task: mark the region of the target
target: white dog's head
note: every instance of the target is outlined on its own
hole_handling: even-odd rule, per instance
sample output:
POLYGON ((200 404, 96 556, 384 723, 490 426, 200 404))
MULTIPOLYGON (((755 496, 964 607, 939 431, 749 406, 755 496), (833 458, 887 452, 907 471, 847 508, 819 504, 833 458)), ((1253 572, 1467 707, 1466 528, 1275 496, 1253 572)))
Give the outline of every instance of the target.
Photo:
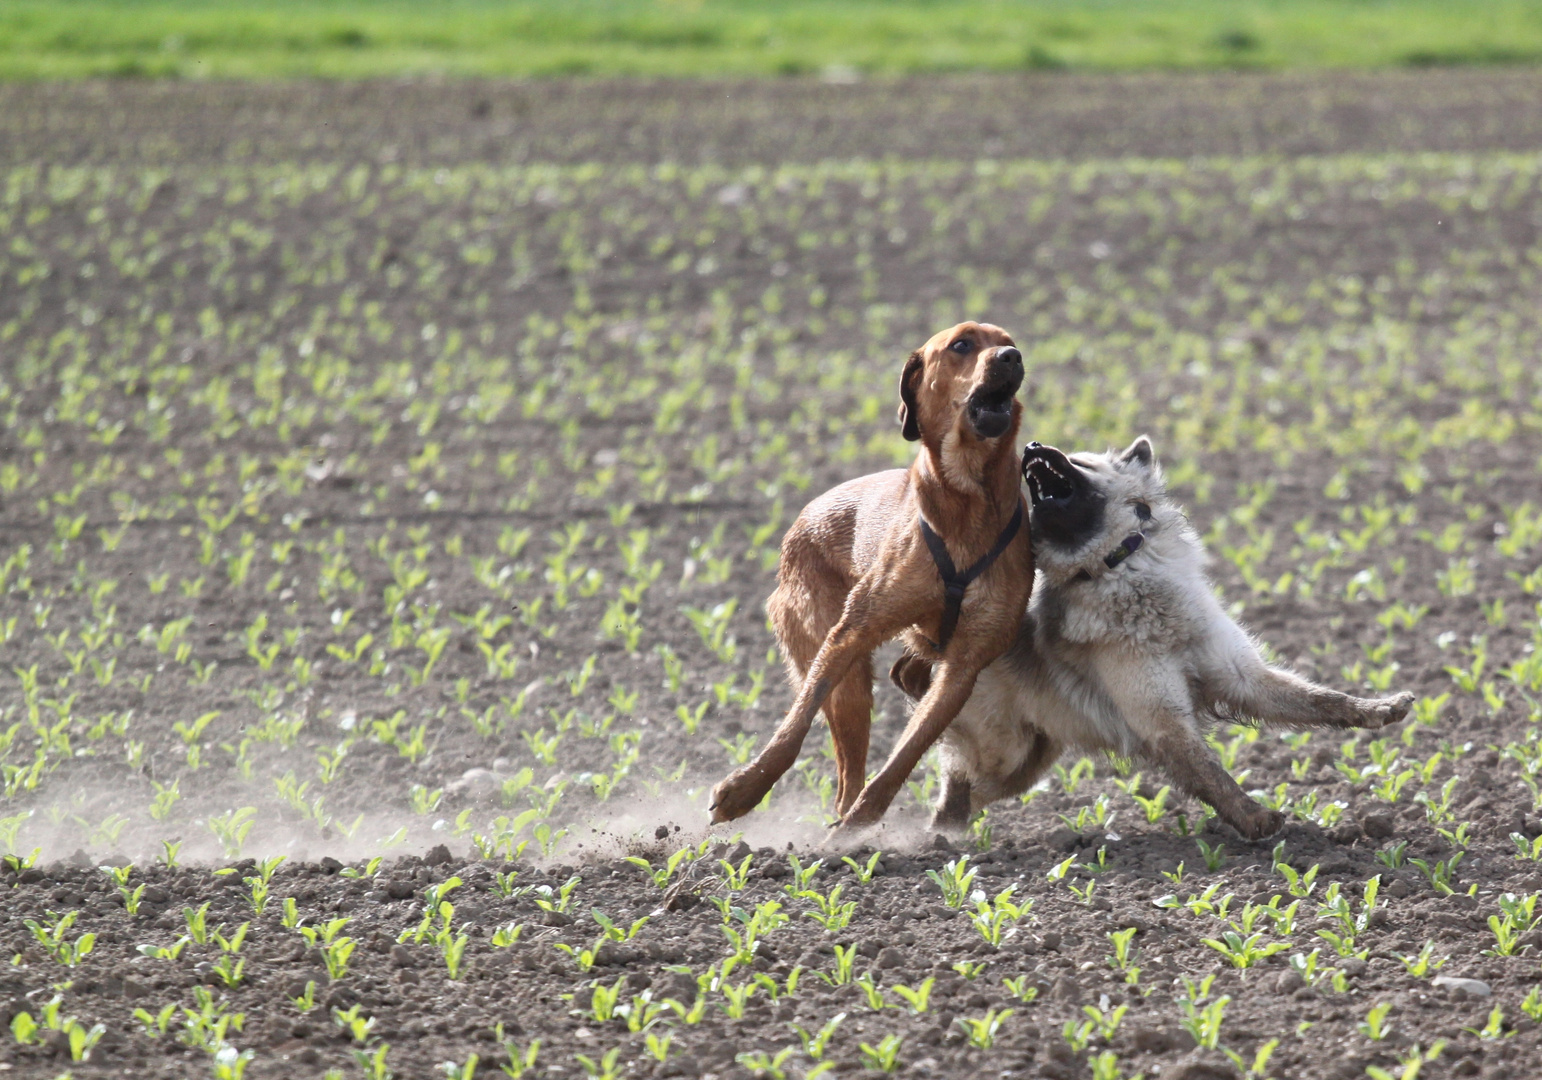
POLYGON ((1036 563, 1048 583, 1057 584, 1077 578, 1097 578, 1110 571, 1166 531, 1178 532, 1184 520, 1181 511, 1167 497, 1164 478, 1149 437, 1141 436, 1122 452, 1065 454, 1053 447, 1032 443, 1023 452, 1023 475, 1032 503, 1032 532, 1036 563))

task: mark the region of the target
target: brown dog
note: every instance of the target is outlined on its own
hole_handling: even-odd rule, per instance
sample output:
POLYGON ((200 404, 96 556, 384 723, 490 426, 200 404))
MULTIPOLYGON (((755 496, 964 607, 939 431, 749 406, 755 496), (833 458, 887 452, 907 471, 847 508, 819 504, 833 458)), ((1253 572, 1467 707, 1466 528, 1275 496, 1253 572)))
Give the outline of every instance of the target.
POLYGON ((767 606, 793 682, 801 687, 786 718, 757 758, 722 781, 713 791, 713 822, 732 820, 753 810, 795 760, 817 709, 823 708, 832 733, 838 774, 837 807, 844 828, 878 821, 917 763, 968 700, 979 672, 1011 645, 1031 590, 1034 566, 1014 447, 1022 411, 1014 396, 1023 378, 1022 357, 1007 333, 995 325, 967 322, 938 334, 908 358, 901 377, 899 417, 905 438, 923 444, 911 468, 872 474, 838 486, 808 505, 783 539, 778 585, 767 606), (910 650, 936 662, 933 680, 883 769, 864 787, 873 694, 872 652, 902 633, 910 650))

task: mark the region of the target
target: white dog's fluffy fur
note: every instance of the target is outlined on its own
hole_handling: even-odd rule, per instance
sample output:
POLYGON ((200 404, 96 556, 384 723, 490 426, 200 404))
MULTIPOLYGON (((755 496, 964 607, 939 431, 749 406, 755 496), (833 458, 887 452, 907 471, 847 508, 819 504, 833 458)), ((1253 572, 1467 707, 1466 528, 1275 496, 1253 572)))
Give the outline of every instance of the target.
MULTIPOLYGON (((971 699, 940 740, 943 784, 934 823, 941 828, 961 828, 972 811, 1030 788, 1065 749, 1110 751, 1161 767, 1181 789, 1213 806, 1223 819, 1249 839, 1272 834, 1284 821, 1246 796, 1203 741, 1204 724, 1217 719, 1249 720, 1293 727, 1379 728, 1405 717, 1414 695, 1371 700, 1344 695, 1265 662, 1256 643, 1222 608, 1204 572, 1204 547, 1178 505, 1169 498, 1149 441, 1143 437, 1122 453, 1064 455, 1050 447, 1030 447, 1023 470, 1032 495, 1037 580, 1014 647, 980 674, 971 699)), ((908 694, 924 688, 926 665, 907 656, 896 665, 894 678, 908 694)))

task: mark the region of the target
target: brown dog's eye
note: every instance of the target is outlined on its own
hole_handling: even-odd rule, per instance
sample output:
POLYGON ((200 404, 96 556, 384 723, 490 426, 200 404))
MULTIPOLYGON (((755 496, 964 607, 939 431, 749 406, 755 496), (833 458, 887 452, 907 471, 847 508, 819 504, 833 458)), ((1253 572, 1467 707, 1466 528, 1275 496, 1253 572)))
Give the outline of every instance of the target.
POLYGON ((1133 508, 1138 519, 1142 521, 1149 521, 1152 516, 1150 506, 1143 502, 1135 502, 1133 508))
POLYGON ((972 350, 972 344, 966 339, 960 339, 952 343, 950 349, 956 353, 965 354, 972 350))

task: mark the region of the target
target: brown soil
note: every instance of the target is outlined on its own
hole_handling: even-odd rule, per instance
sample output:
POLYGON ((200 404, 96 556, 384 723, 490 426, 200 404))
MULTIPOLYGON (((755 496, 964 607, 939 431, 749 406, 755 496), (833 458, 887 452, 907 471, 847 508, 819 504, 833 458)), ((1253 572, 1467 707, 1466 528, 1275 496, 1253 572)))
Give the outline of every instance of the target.
MULTIPOLYGON (((1281 1039, 1262 1076, 1353 1078, 1447 1039, 1421 1076, 1525 1076, 1542 1054, 1542 1030, 1521 1005, 1538 982, 1536 929, 1511 956, 1489 956, 1500 896, 1542 892, 1542 863, 1512 856, 1542 830, 1515 754, 1536 736, 1536 712, 1498 670, 1529 655, 1536 549, 1496 550, 1508 510, 1537 497, 1536 173, 1526 152, 1542 145, 1541 75, 1499 72, 1387 76, 948 79, 833 87, 810 84, 81 85, 0 87, 0 160, 8 161, 0 343, 7 415, 0 465, 20 470, 4 496, 0 558, 32 545, 0 601, 5 668, 39 672, 35 698, 6 683, 3 723, 24 725, 5 761, 7 784, 41 744, 27 709, 75 695, 70 748, 4 804, 46 851, 37 866, 3 871, 1 1019, 40 1013, 58 985, 64 1012, 105 1031, 88 1060, 73 1063, 62 1035, 0 1047, 0 1067, 16 1076, 202 1077, 215 1066, 186 1021, 202 987, 245 1020, 228 1042, 256 1052, 248 1076, 368 1075, 355 1056, 385 1045, 395 1076, 426 1077, 478 1053, 484 1076, 539 1039, 535 1076, 575 1076, 619 1047, 618 1076, 736 1076, 844 1013, 825 1059, 851 1074, 892 1034, 903 1075, 1086 1077, 1105 1050, 1128 1078, 1242 1076, 1182 1027, 1185 981, 1216 975, 1204 1004, 1229 996, 1219 1042, 1244 1056, 1281 1039), (1370 763, 1320 735, 1298 752, 1269 734, 1237 749, 1248 787, 1345 804, 1330 828, 1297 816, 1274 842, 1248 845, 1189 805, 1148 824, 1102 760, 1094 776, 991 811, 967 852, 988 898, 1013 885, 1033 910, 995 947, 929 878, 965 854, 925 836, 919 799, 897 809, 870 882, 829 853, 808 887, 858 905, 848 926, 826 934, 789 891, 789 858, 818 859, 817 768, 733 838, 706 834, 702 797, 742 735, 763 737, 789 700, 760 614, 776 539, 802 500, 843 478, 893 461, 891 380, 903 351, 960 306, 967 285, 1037 352, 1027 434, 1083 443, 1154 431, 1202 531, 1228 516, 1215 548, 1243 543, 1248 522, 1276 533, 1257 575, 1270 581, 1318 557, 1291 551, 1296 522, 1352 533, 1381 499, 1411 515, 1387 540, 1332 565, 1315 593, 1254 594, 1231 554, 1214 576, 1275 653, 1334 686, 1384 638, 1375 617, 1397 600, 1429 611, 1395 639, 1395 687, 1443 695, 1472 635, 1485 634, 1500 706, 1462 692, 1403 748, 1432 772, 1392 803, 1334 765, 1370 763), (715 991, 698 1023, 665 1012, 648 1034, 592 1015, 596 985, 692 1006, 700 974, 732 953, 717 900, 748 914, 772 900, 791 916, 727 982, 772 977, 739 1014, 715 991), (1227 921, 1157 901, 1215 890, 1239 923, 1245 905, 1292 901, 1270 855, 1280 841, 1290 866, 1319 870, 1284 953, 1236 970, 1205 944, 1227 921), (523 770, 568 786, 550 822, 573 830, 550 854, 478 859, 468 832, 531 803, 499 786, 523 770), (385 650, 376 674, 328 649, 392 632, 386 591, 419 562, 429 574, 408 606, 439 607, 452 637, 422 686, 401 674, 425 658, 412 640, 385 650), (639 649, 596 631, 627 567, 618 547, 645 526, 664 565, 639 649), (938 173, 626 172, 625 163, 778 164, 864 157, 936 160, 938 173), (260 810, 244 854, 286 854, 262 915, 250 903, 253 861, 222 857, 208 819, 246 805, 260 810), (1422 450, 1423 483, 1409 483, 1400 446, 1332 443, 1369 411, 1447 434, 1422 450), (1347 961, 1314 933, 1331 882, 1356 903, 1378 873, 1382 897, 1347 961), (433 941, 414 942, 429 886, 456 876, 454 928, 469 940, 457 980, 433 941), (240 985, 223 986, 215 940, 157 960, 204 904, 209 927, 249 924, 240 985), (997 186, 976 159, 1238 156, 1174 171, 1098 160, 1083 171, 1034 166, 997 186), (1411 796, 1455 780, 1444 830, 1470 824, 1452 896, 1413 866, 1457 851, 1411 796), (607 584, 558 608, 545 570, 569 523, 587 528, 577 558, 607 584), (96 947, 73 971, 51 961, 25 922, 72 910, 96 947), (311 928, 341 917, 357 948, 340 979, 281 913, 285 897, 311 928), (712 652, 683 611, 732 600, 736 656, 712 652), (667 895, 624 855, 660 863, 685 843, 706 848, 667 895), (1325 383, 1277 387, 1263 371, 1322 344, 1325 383), (1429 940, 1445 974, 1484 981, 1488 997, 1438 986, 1403 965, 1429 940), (401 708, 426 734, 421 756, 363 732, 401 708), (597 910, 638 936, 602 947, 591 971, 553 945, 592 946, 597 910), (1385 382, 1366 342, 1390 325, 1412 339, 1385 382), (828 985, 840 947, 887 997, 876 1011, 858 984, 828 985), (326 825, 274 793, 287 772, 325 798, 326 825), (619 733, 640 733, 639 756, 603 800, 592 776, 616 768, 619 733), (132 863, 143 894, 133 917, 99 865, 132 863), (1228 444, 1182 426, 1199 401, 1241 433, 1228 444), (718 701, 712 685, 761 673, 766 687, 754 705, 718 701), (1011 1008, 991 1048, 971 1047, 960 1021, 1011 1008), (1286 959, 1315 948, 1342 977, 1307 986, 1286 959), (500 416, 479 420, 471 399, 503 378, 518 390, 500 416), (486 605, 515 619, 489 638, 448 618, 486 605), (1272 183, 1306 209, 1230 214, 1272 183), (1114 1032, 1076 1043, 1088 1009, 1128 1009, 1114 1032), (592 162, 608 172, 464 170, 465 165, 592 162), (477 557, 531 572, 506 591, 477 579, 477 557), (1114 968, 1109 934, 1133 926, 1135 983, 1114 968), (152 634, 188 615, 189 659, 156 648, 152 634), (276 409, 258 385, 267 346, 286 358, 276 409), (574 722, 550 765, 524 736, 574 722), (1105 794, 1118 815, 1099 829, 1065 822, 1105 794), (891 988, 935 979, 929 1009, 912 1013, 891 988), (1474 588, 1442 591, 1452 552, 1471 559, 1474 588), (518 670, 495 677, 478 646, 512 644, 518 670), (1368 566, 1392 589, 1373 603, 1346 593, 1368 566), (202 563, 205 514, 239 513, 202 563), (330 385, 307 360, 331 352, 356 365, 330 385), (270 718, 304 720, 293 746, 257 733, 270 718), (1215 346, 1215 367, 1169 359, 1198 339, 1215 346), (316 755, 349 743, 338 778, 322 783, 316 755), (356 1042, 333 1016, 355 1006, 374 1026, 356 1042), (564 913, 536 904, 572 876, 581 879, 564 913), (1392 1034, 1373 1040, 1357 1027, 1384 1002, 1392 1034), (164 821, 146 809, 175 780, 181 798, 164 821), (75 665, 76 641, 105 627, 109 642, 75 665), (178 1007, 159 1038, 133 1014, 178 1007), (245 533, 258 553, 249 579, 233 579, 245 533), (677 422, 660 402, 699 376, 677 422), (154 861, 169 837, 186 843, 181 867, 154 861), (699 733, 686 737, 676 714, 706 703, 699 733), (342 555, 359 585, 321 586, 342 555), (1455 424, 1466 404, 1489 411, 1476 434, 1455 424), (674 1039, 665 1064, 648 1055, 646 1034, 674 1039), (1068 401, 1091 380, 1101 400, 1078 413, 1068 401), (672 686, 660 644, 683 663, 684 684, 672 686), (1190 828, 1224 851, 1211 871, 1190 828), (503 728, 480 735, 470 719, 492 710, 503 728), (90 733, 130 709, 127 733, 90 733), (753 856, 741 890, 722 870, 753 856), (206 737, 176 730, 216 710, 206 737), (413 785, 444 800, 415 813, 413 785)), ((881 688, 875 754, 893 739, 902 705, 881 688)), ((800 1051, 776 1067, 801 1078, 815 1063, 800 1051)))

